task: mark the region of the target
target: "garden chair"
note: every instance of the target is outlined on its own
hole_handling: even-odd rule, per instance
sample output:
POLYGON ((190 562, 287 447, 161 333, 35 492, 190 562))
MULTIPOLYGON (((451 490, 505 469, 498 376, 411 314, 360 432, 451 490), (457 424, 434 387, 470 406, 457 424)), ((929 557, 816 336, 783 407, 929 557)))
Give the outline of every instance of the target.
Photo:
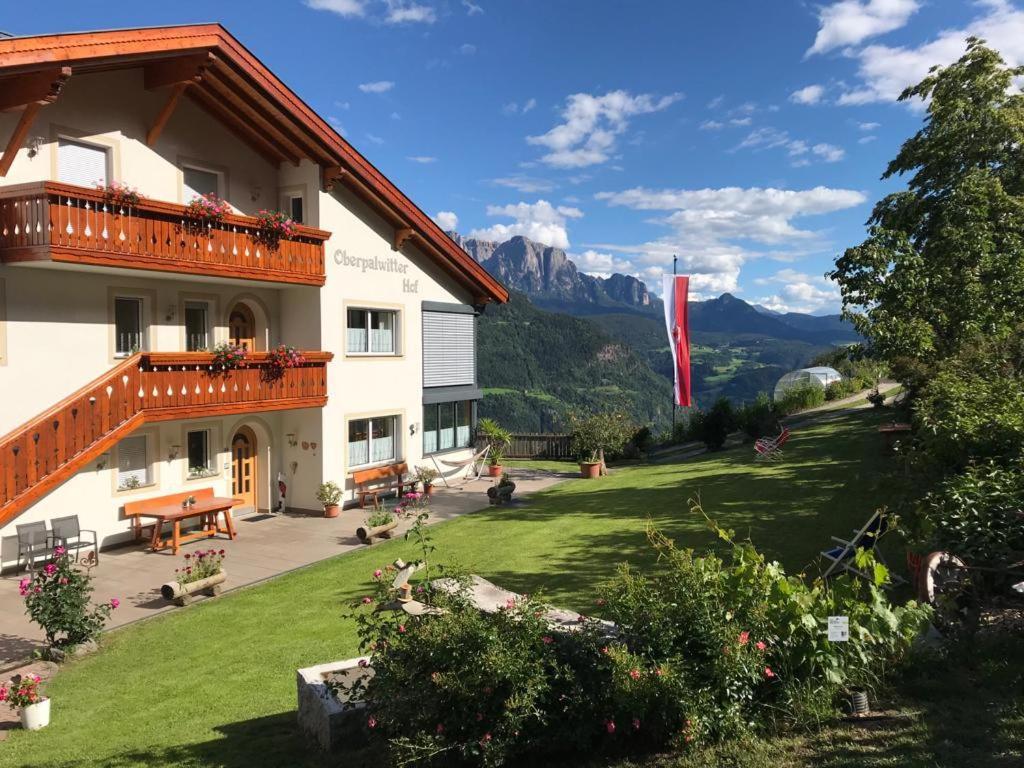
MULTIPOLYGON (((856 568, 856 554, 858 550, 872 551, 877 561, 888 567, 881 550, 876 546, 877 542, 888 530, 888 520, 885 511, 880 509, 876 511, 862 528, 853 532, 855 536, 849 541, 836 537, 831 537, 837 546, 822 552, 821 556, 830 561, 830 566, 823 575, 824 580, 839 575, 843 572, 848 572, 871 581, 872 576, 856 568)), ((892 573, 891 577, 894 582, 899 583, 905 581, 900 577, 892 573)))
POLYGON ((473 480, 477 480, 481 479, 484 464, 490 450, 490 446, 488 445, 468 459, 456 461, 451 461, 437 458, 432 456, 431 459, 438 473, 446 487, 451 487, 445 475, 445 471, 441 465, 447 467, 449 471, 453 470, 460 471, 468 467, 473 466, 474 476, 466 478, 466 482, 473 480))
POLYGON ((74 550, 76 563, 79 558, 79 551, 84 548, 91 548, 93 553, 93 562, 98 565, 99 560, 97 532, 95 530, 81 529, 77 514, 51 519, 51 536, 54 546, 59 545, 69 552, 74 550), (82 534, 89 534, 92 536, 86 537, 82 534))
POLYGON ((24 558, 29 572, 33 571, 35 558, 41 555, 48 556, 52 551, 49 545, 50 536, 45 521, 27 524, 17 525, 16 530, 18 541, 18 548, 17 571, 22 571, 22 559, 24 558))
POLYGON ((778 436, 774 437, 762 437, 755 441, 754 447, 756 454, 755 459, 760 460, 776 461, 782 457, 782 448, 791 436, 791 432, 788 427, 784 427, 778 436))

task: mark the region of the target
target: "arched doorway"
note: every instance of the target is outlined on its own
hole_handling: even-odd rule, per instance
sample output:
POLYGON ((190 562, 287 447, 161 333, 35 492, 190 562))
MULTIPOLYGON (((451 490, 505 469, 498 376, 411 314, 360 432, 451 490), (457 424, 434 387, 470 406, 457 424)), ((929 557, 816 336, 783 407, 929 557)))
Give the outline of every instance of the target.
POLYGON ((256 324, 253 312, 249 306, 239 301, 232 309, 229 315, 228 324, 230 342, 251 351, 256 350, 256 324))
POLYGON ((232 439, 232 495, 242 500, 242 506, 247 506, 253 511, 257 511, 258 467, 257 438, 254 432, 248 425, 238 428, 232 439))

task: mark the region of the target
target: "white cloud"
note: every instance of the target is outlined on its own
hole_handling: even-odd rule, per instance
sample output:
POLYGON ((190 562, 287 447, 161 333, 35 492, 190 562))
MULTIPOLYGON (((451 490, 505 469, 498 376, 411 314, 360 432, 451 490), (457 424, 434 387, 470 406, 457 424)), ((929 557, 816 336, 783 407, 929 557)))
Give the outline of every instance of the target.
POLYGON ((789 259, 822 252, 831 248, 821 233, 796 226, 795 219, 832 213, 864 204, 866 196, 858 191, 823 187, 801 190, 729 187, 723 188, 653 190, 641 187, 618 192, 600 192, 596 197, 612 205, 643 211, 664 211, 666 215, 652 222, 668 228, 669 233, 658 239, 634 245, 600 243, 587 245, 595 250, 626 254, 633 267, 632 273, 652 280, 650 287, 657 289, 657 277, 670 265, 672 254, 678 254, 683 271, 690 274, 696 292, 736 291, 742 264, 756 258, 789 259))
POLYGON ((510 102, 503 105, 502 110, 505 114, 513 115, 516 114, 525 114, 532 110, 536 107, 537 103, 535 98, 530 98, 521 105, 517 102, 510 102))
POLYGON ((918 0, 841 0, 819 10, 819 27, 813 46, 806 52, 807 56, 822 53, 841 47, 854 46, 870 37, 874 37, 903 27, 920 6, 918 0))
POLYGON ((362 17, 365 13, 365 4, 364 0, 306 0, 306 4, 310 9, 328 11, 344 17, 362 17))
POLYGON ((436 12, 432 7, 418 4, 407 0, 385 0, 387 12, 384 20, 391 24, 422 23, 433 24, 436 20, 436 12))
POLYGON ((775 293, 753 300, 774 311, 813 313, 825 310, 837 311, 840 300, 840 292, 836 284, 824 277, 813 276, 790 269, 783 269, 768 277, 755 280, 756 285, 775 286, 775 293))
POLYGON ((481 6, 474 3, 469 0, 462 0, 462 4, 466 9, 467 15, 471 16, 484 13, 484 10, 481 6))
POLYGON ((870 135, 859 138, 857 143, 862 145, 867 144, 877 139, 877 135, 870 135))
POLYGON ((584 214, 577 207, 555 206, 542 199, 532 204, 521 202, 517 204, 502 206, 487 206, 487 216, 509 217, 515 220, 512 224, 496 224, 487 228, 471 230, 469 237, 498 241, 504 241, 516 235, 521 235, 533 240, 556 248, 567 249, 569 245, 567 226, 567 219, 581 218, 584 214))
POLYGON ((433 218, 436 223, 441 227, 441 229, 447 232, 456 230, 458 225, 458 217, 455 212, 447 211, 439 211, 433 218))
POLYGON ((535 98, 529 98, 522 108, 522 112, 524 115, 536 107, 537 103, 535 98))
POLYGON ((722 122, 714 120, 707 120, 699 125, 701 130, 719 130, 725 126, 722 122))
POLYGON ((460 54, 465 55, 472 55, 476 53, 477 49, 475 45, 469 43, 465 43, 460 46, 458 50, 460 54))
POLYGON ((550 165, 562 168, 578 168, 603 163, 610 159, 615 147, 616 137, 626 131, 630 117, 662 111, 683 97, 677 93, 659 98, 649 94, 633 95, 620 89, 598 96, 582 93, 570 95, 562 114, 563 121, 542 135, 526 137, 529 144, 547 147, 550 151, 540 159, 550 165))
POLYGON ((574 253, 569 255, 580 271, 600 277, 606 278, 615 273, 634 274, 634 265, 628 260, 609 253, 604 253, 589 249, 581 253, 574 253))
POLYGON ((876 44, 868 46, 852 54, 858 61, 858 72, 862 83, 840 96, 838 103, 844 105, 859 105, 868 103, 894 101, 906 87, 920 81, 932 66, 952 63, 964 53, 968 36, 984 38, 990 46, 999 51, 1010 65, 1024 64, 1024 12, 1005 0, 980 0, 977 4, 983 10, 981 14, 962 29, 946 29, 932 40, 915 47, 894 47, 876 44))
POLYGON ((350 109, 350 103, 347 101, 341 101, 339 100, 334 102, 334 105, 340 109, 346 110, 350 109))
POLYGON ((752 131, 732 150, 750 149, 756 151, 778 148, 784 148, 790 157, 798 158, 792 163, 795 168, 810 165, 812 158, 828 163, 838 162, 845 157, 845 149, 828 143, 817 143, 813 145, 806 141, 792 138, 788 132, 771 127, 762 127, 752 131))
POLYGON ((366 138, 374 144, 381 145, 385 143, 383 138, 371 133, 367 133, 366 138))
POLYGON ((342 136, 346 136, 346 131, 343 126, 340 120, 336 116, 330 115, 328 117, 328 121, 335 130, 342 136))
POLYGON ((381 81, 375 81, 359 84, 358 88, 361 92, 378 94, 387 92, 393 89, 396 84, 392 81, 383 80, 381 81))
POLYGON ((825 91, 824 86, 817 84, 812 84, 791 93, 789 100, 794 103, 806 105, 813 105, 819 103, 824 95, 825 91))
POLYGON ((511 176, 496 178, 491 180, 493 184, 517 190, 521 193, 526 194, 534 194, 538 193, 549 192, 557 188, 557 184, 549 179, 528 176, 524 174, 515 174, 511 176))
POLYGON ((729 120, 729 123, 734 126, 741 126, 739 127, 750 126, 752 123, 752 118, 748 116, 743 118, 733 118, 729 120))
POLYGON ((725 99, 724 95, 719 95, 710 100, 706 105, 709 110, 714 110, 721 106, 725 99))
POLYGON ((858 125, 859 130, 864 131, 873 131, 881 127, 880 123, 876 122, 860 122, 858 125))
POLYGON ((397 112, 392 112, 390 116, 391 119, 397 121, 401 119, 401 115, 397 112))
POLYGON ((439 158, 432 156, 426 156, 421 155, 417 156, 407 156, 406 159, 412 162, 420 164, 432 164, 437 162, 439 158))

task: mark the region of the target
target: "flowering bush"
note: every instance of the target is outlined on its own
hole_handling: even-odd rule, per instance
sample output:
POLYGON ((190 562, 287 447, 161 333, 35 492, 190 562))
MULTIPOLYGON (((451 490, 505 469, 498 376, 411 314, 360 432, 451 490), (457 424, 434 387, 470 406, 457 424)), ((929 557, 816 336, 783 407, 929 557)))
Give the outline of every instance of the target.
POLYGON ((404 494, 395 509, 395 513, 404 516, 415 516, 420 514, 429 510, 430 497, 425 493, 413 491, 404 494))
POLYGON ((298 367, 306 360, 296 348, 282 344, 267 352, 267 366, 264 373, 264 377, 269 380, 275 380, 280 378, 286 369, 298 367))
POLYGON ((55 547, 53 559, 30 577, 24 578, 19 582, 19 591, 25 601, 27 615, 43 629, 47 644, 56 647, 72 647, 96 638, 109 618, 110 612, 118 607, 119 601, 115 598, 98 605, 90 605, 90 597, 93 591, 89 572, 74 567, 68 554, 62 547, 55 547))
POLYGON ((531 597, 513 600, 496 613, 481 613, 461 594, 451 596, 432 590, 428 579, 416 589, 416 598, 432 608, 415 618, 401 611, 375 610, 390 600, 391 568, 374 572, 375 591, 357 602, 356 613, 363 650, 371 655, 374 677, 358 684, 370 737, 387 746, 395 764, 426 763, 495 766, 513 762, 610 752, 620 754, 684 748, 775 729, 835 710, 835 696, 846 688, 878 685, 905 658, 929 611, 913 603, 894 608, 880 589, 888 574, 865 555, 859 564, 876 578, 870 583, 841 576, 827 585, 790 577, 747 544, 734 543, 729 532, 719 531, 732 550, 725 559, 712 555, 698 557, 652 530, 648 536, 659 556, 658 565, 643 575, 625 566, 601 589, 598 606, 618 627, 612 633, 596 620, 584 619, 580 632, 555 632, 545 620, 546 605, 531 597), (828 642, 826 628, 829 615, 849 615, 851 632, 848 643, 828 642))
POLYGON ((216 372, 224 372, 245 367, 248 352, 243 346, 232 344, 228 342, 223 342, 216 345, 213 350, 213 354, 212 369, 216 372))
POLYGON ((44 701, 46 698, 39 689, 42 680, 38 675, 28 674, 23 676, 19 675, 12 679, 8 685, 0 685, 0 702, 5 702, 13 709, 17 710, 44 701))
POLYGON ((223 562, 226 556, 225 550, 208 549, 192 553, 185 553, 184 558, 185 562, 184 566, 175 569, 175 579, 180 584, 185 584, 201 580, 220 573, 223 569, 223 562))
POLYGON ((140 200, 140 195, 137 189, 122 182, 114 181, 108 183, 96 182, 95 187, 104 195, 104 201, 116 208, 130 207, 137 206, 140 200))
POLYGON ((272 250, 278 248, 281 238, 292 237, 297 233, 297 223, 280 211, 260 210, 256 217, 257 221, 256 239, 272 250))
POLYGON ((230 204, 213 193, 193 197, 186 207, 185 214, 190 221, 206 226, 219 222, 232 211, 230 204))

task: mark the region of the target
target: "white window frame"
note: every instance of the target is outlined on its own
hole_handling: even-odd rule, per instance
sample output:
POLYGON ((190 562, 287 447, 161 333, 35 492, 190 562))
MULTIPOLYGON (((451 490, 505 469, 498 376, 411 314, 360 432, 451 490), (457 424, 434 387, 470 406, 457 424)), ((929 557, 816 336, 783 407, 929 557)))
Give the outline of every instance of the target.
POLYGON ((423 456, 428 456, 463 450, 473 447, 475 428, 477 420, 477 400, 458 400, 433 403, 424 405, 423 434, 423 456), (470 404, 469 434, 465 444, 460 444, 458 437, 459 426, 457 412, 453 409, 453 446, 441 448, 441 407, 456 408, 466 403, 470 404), (436 416, 436 428, 432 430, 427 429, 427 417, 428 409, 433 409, 436 416), (427 449, 427 438, 432 432, 435 437, 435 447, 432 451, 427 449))
POLYGON ((202 350, 209 351, 213 348, 212 339, 213 335, 212 320, 213 308, 210 301, 205 300, 185 299, 182 305, 182 327, 184 332, 185 342, 184 347, 186 351, 190 351, 189 329, 187 319, 189 310, 201 308, 205 314, 204 333, 206 342, 202 350))
POLYGON ((117 302, 120 300, 137 302, 138 308, 139 342, 139 351, 147 351, 148 324, 146 320, 146 299, 142 296, 118 293, 113 295, 112 308, 112 319, 114 339, 114 359, 121 359, 129 357, 133 354, 130 347, 127 351, 119 351, 117 317, 117 302))
POLYGON ((286 193, 284 197, 286 206, 285 211, 286 215, 298 224, 305 224, 307 216, 306 204, 305 199, 305 195, 301 193, 286 193), (295 200, 299 200, 302 211, 302 215, 297 218, 294 215, 293 205, 295 200))
POLYGON ((189 194, 185 179, 185 174, 187 170, 196 171, 202 173, 210 174, 216 177, 217 181, 215 194, 221 199, 225 199, 225 195, 226 177, 223 171, 192 162, 182 162, 179 164, 181 170, 182 192, 183 204, 188 205, 191 201, 194 195, 189 194))
POLYGON ((156 481, 152 451, 152 442, 148 434, 126 436, 118 443, 117 452, 117 463, 115 467, 115 488, 118 493, 130 492, 143 488, 147 488, 156 485, 156 481), (130 486, 125 485, 128 479, 122 480, 121 459, 125 444, 131 441, 141 441, 145 452, 144 456, 145 464, 144 470, 128 470, 132 474, 143 471, 145 475, 138 485, 130 486))
POLYGON ((401 414, 384 414, 377 416, 360 417, 349 419, 346 424, 346 450, 350 469, 363 468, 394 463, 400 461, 402 453, 400 444, 401 426, 401 414), (390 419, 392 423, 392 438, 393 444, 392 455, 387 458, 374 459, 374 423, 390 419), (352 443, 348 437, 353 424, 367 421, 367 446, 366 451, 367 461, 355 463, 353 459, 351 449, 352 443))
POLYGON ((189 429, 185 431, 185 443, 184 448, 186 463, 186 480, 206 479, 218 475, 217 464, 218 459, 213 449, 213 441, 212 430, 207 428, 189 429), (205 445, 206 465, 200 473, 192 471, 200 465, 193 466, 189 449, 190 438, 191 434, 202 434, 205 445))
POLYGON ((356 357, 401 357, 401 311, 393 308, 350 306, 345 308, 345 348, 347 356, 356 357), (384 314, 390 314, 392 318, 392 351, 387 352, 371 351, 371 322, 373 313, 384 314), (361 351, 353 351, 349 349, 349 312, 360 312, 364 314, 366 323, 365 348, 361 351))

